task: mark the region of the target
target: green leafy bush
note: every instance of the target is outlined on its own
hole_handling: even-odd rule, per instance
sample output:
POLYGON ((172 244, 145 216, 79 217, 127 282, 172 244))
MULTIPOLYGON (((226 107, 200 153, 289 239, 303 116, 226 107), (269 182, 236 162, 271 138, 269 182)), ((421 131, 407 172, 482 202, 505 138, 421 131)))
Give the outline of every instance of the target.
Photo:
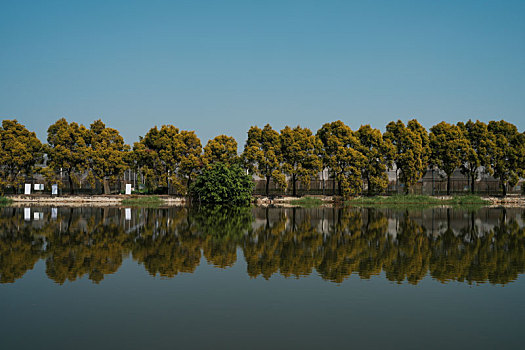
POLYGON ((12 199, 8 198, 2 196, 1 198, 0 196, 0 206, 3 206, 8 205, 12 203, 12 199))
POLYGON ((254 186, 251 176, 247 175, 243 169, 236 165, 227 166, 221 162, 213 164, 211 168, 205 170, 190 186, 189 193, 194 200, 205 203, 221 203, 239 205, 245 205, 249 203, 251 199, 254 186))

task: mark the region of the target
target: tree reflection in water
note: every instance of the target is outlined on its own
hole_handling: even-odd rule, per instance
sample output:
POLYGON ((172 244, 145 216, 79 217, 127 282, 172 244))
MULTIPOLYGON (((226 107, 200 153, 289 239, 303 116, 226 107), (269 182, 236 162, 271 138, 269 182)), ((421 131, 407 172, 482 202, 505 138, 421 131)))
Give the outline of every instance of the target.
POLYGON ((441 282, 456 281, 474 283, 506 284, 515 280, 525 269, 524 209, 481 209, 477 211, 464 211, 456 209, 429 209, 413 211, 408 210, 333 208, 303 209, 204 207, 200 208, 134 209, 131 221, 125 219, 122 208, 61 208, 54 219, 49 208, 37 209, 45 213, 43 221, 23 221, 23 208, 0 208, 0 283, 11 283, 20 278, 40 260, 44 259, 47 277, 60 284, 86 276, 95 283, 102 281, 105 275, 115 273, 129 255, 152 275, 171 278, 180 273, 193 273, 204 256, 208 263, 220 268, 226 268, 235 264, 241 251, 247 265, 247 272, 250 277, 270 278, 274 274, 298 278, 316 273, 326 280, 340 283, 353 274, 365 279, 383 273, 388 280, 399 283, 405 282, 416 284, 428 275, 441 282))

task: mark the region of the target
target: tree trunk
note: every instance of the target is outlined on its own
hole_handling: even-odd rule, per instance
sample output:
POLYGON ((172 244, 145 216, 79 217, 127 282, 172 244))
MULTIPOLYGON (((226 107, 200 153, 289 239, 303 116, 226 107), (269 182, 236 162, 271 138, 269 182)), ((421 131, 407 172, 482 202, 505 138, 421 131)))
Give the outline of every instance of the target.
POLYGON ((293 196, 296 196, 296 176, 294 173, 292 176, 293 192, 293 196))
POLYGON ((475 176, 476 178, 475 174, 476 175, 474 171, 471 176, 471 193, 474 194, 475 190, 475 184, 474 186, 475 180, 475 176))
POLYGON ((269 196, 269 187, 271 176, 266 176, 266 186, 265 190, 266 196, 269 196))
POLYGON ((502 196, 505 197, 506 197, 507 193, 507 187, 505 182, 503 180, 502 182, 502 196))
POLYGON ((333 190, 332 192, 334 193, 332 193, 335 197, 336 193, 336 178, 334 173, 333 182, 333 190))
POLYGON ((431 191, 433 197, 435 193, 434 184, 434 168, 432 165, 432 189, 431 191))
POLYGON ((188 175, 187 186, 186 192, 187 194, 190 188, 190 186, 192 182, 191 175, 188 175))
POLYGON ((108 180, 106 177, 104 177, 103 182, 103 187, 104 193, 105 195, 109 195, 110 193, 110 188, 108 180))
POLYGON ((70 172, 68 172, 68 177, 70 188, 70 194, 74 194, 74 188, 72 176, 70 172))
POLYGON ((341 182, 342 181, 338 180, 338 193, 340 197, 342 194, 341 182))
POLYGON ((400 193, 399 192, 398 181, 398 171, 399 169, 396 164, 396 183, 395 181, 396 187, 396 194, 400 193))
POLYGON ((447 174, 447 195, 450 195, 450 189, 451 179, 451 175, 447 174))
POLYGON ((367 182, 368 190, 367 188, 368 192, 368 196, 371 196, 372 194, 370 180, 369 176, 367 176, 367 182))

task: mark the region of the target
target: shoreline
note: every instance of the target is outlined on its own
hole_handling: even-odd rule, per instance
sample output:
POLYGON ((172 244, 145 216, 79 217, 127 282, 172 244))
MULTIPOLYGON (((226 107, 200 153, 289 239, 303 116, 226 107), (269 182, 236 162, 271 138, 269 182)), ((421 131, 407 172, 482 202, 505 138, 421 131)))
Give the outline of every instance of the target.
MULTIPOLYGON (((20 205, 71 206, 135 206, 132 204, 124 204, 123 201, 133 199, 147 198, 146 196, 112 195, 91 195, 87 196, 77 195, 55 196, 16 195, 4 197, 12 201, 9 205, 20 205)), ((162 206, 178 206, 186 204, 186 199, 183 197, 169 196, 157 196, 162 202, 162 206)))
MULTIPOLYGON (((185 206, 189 201, 184 197, 161 195, 155 196, 131 195, 90 195, 86 196, 80 195, 52 196, 46 195, 16 195, 4 197, 12 201, 7 205, 19 206, 24 205, 67 206, 105 206, 126 206, 128 207, 149 205, 140 201, 145 199, 155 197, 159 199, 155 206, 185 206), (134 201, 135 199, 138 203, 122 203, 129 200, 134 201)), ((331 196, 311 195, 313 196, 295 197, 287 196, 270 198, 265 196, 254 196, 252 203, 257 206, 266 207, 301 207, 302 205, 294 202, 306 198, 313 199, 319 203, 315 206, 328 207, 343 205, 358 207, 414 206, 414 205, 433 206, 451 206, 446 202, 454 197, 448 196, 430 197, 443 201, 443 203, 429 202, 405 202, 391 203, 379 201, 373 204, 356 202, 356 203, 349 202, 345 203, 338 197, 331 196)), ((525 207, 525 197, 521 196, 517 197, 488 197, 479 197, 488 202, 485 204, 474 203, 477 205, 489 207, 525 207)), ((386 197, 374 197, 377 198, 388 198, 386 197)))

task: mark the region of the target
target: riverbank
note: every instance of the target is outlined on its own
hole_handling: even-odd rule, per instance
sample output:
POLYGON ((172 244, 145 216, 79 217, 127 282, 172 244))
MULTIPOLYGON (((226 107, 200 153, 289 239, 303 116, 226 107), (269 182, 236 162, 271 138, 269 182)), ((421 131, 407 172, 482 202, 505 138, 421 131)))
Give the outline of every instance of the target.
POLYGON ((515 197, 509 196, 504 198, 500 197, 479 196, 473 195, 445 196, 403 195, 388 196, 356 197, 352 199, 344 201, 341 197, 335 196, 307 196, 299 198, 293 197, 278 197, 274 198, 262 197, 255 197, 254 204, 261 206, 302 206, 306 207, 342 205, 360 207, 408 207, 420 206, 424 207, 433 206, 466 206, 513 207, 525 207, 525 196, 515 197))
POLYGON ((72 206, 145 206, 150 205, 177 206, 186 204, 186 200, 184 197, 168 196, 116 195, 94 195, 90 196, 76 195, 57 196, 33 195, 17 195, 15 196, 2 197, 8 200, 4 204, 21 205, 72 206))
MULTIPOLYGON (((516 207, 525 207, 525 197, 484 197, 467 195, 463 196, 438 196, 440 197, 404 195, 389 196, 357 197, 343 202, 342 197, 332 196, 320 196, 288 197, 276 197, 254 196, 253 203, 258 206, 301 207, 334 206, 344 205, 369 207, 374 206, 491 206, 516 207)), ((0 204, 17 206, 24 205, 75 206, 179 206, 187 204, 187 199, 182 197, 162 195, 156 196, 134 195, 94 195, 90 196, 76 195, 57 196, 43 195, 17 195, 13 196, 0 197, 0 204)))

